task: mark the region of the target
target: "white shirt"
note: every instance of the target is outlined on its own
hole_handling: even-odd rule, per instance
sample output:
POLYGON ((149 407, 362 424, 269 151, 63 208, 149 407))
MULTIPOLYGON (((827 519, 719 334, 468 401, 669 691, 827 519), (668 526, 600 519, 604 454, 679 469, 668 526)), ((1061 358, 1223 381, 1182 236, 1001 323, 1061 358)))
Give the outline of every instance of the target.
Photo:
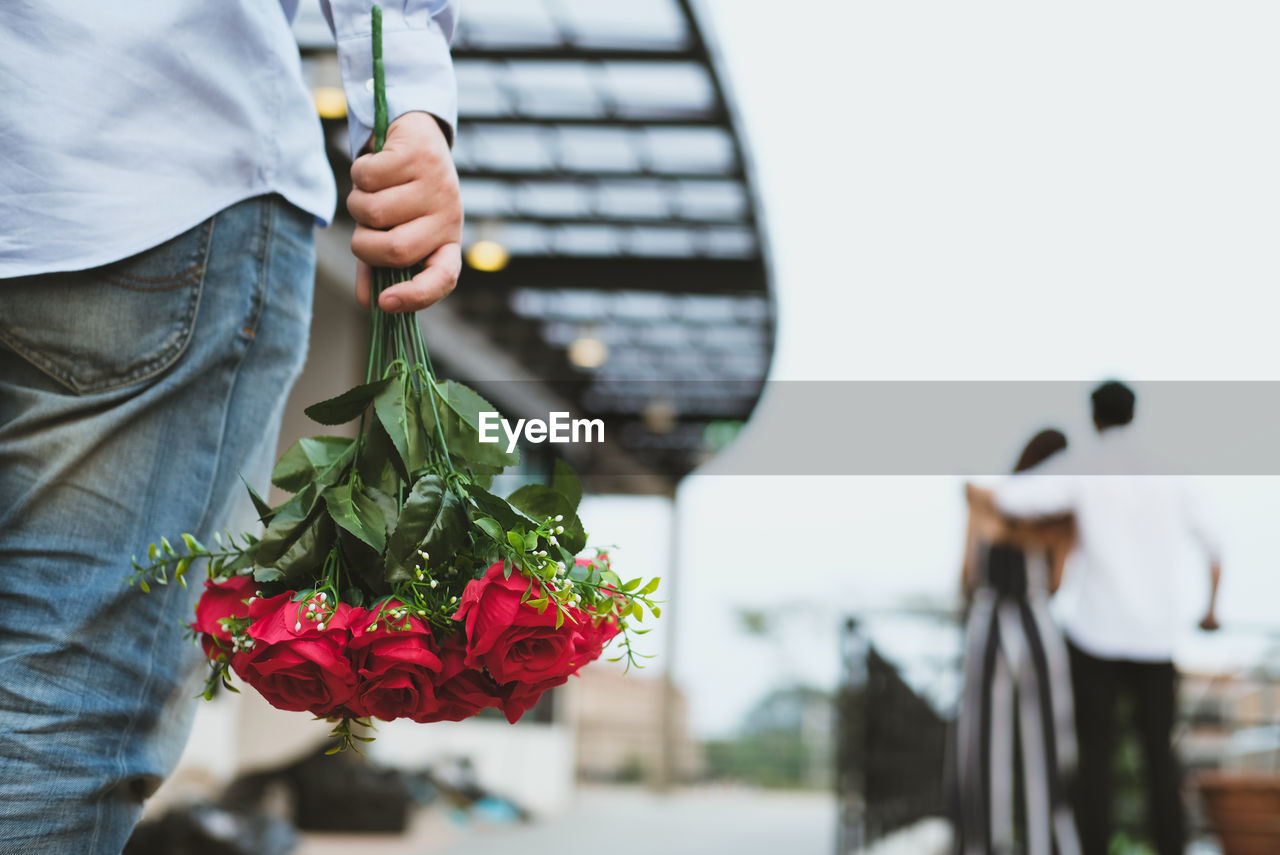
MULTIPOLYGON (((228 206, 256 194, 278 193, 322 222, 331 219, 337 197, 316 111, 302 76, 298 50, 289 26, 299 0, 152 0, 142 3, 103 3, 80 0, 0 3, 0 278, 96 267, 138 253, 187 230, 228 206)), ((422 109, 453 125, 456 119, 456 86, 448 48, 458 0, 406 0, 384 5, 384 48, 389 116, 422 109)), ((334 33, 347 98, 353 155, 368 139, 373 123, 370 0, 320 0, 334 33)))
POLYGON ((1009 479, 996 488, 995 501, 1002 512, 1023 518, 1073 513, 1077 527, 1077 542, 1064 575, 1058 613, 1066 636, 1085 652, 1101 658, 1168 662, 1183 628, 1174 575, 1193 540, 1215 561, 1221 555, 1217 537, 1189 483, 1182 477, 1164 474, 1148 459, 1128 428, 1111 428, 1101 432, 1095 445, 1083 450, 1069 449, 1029 472, 1009 479))

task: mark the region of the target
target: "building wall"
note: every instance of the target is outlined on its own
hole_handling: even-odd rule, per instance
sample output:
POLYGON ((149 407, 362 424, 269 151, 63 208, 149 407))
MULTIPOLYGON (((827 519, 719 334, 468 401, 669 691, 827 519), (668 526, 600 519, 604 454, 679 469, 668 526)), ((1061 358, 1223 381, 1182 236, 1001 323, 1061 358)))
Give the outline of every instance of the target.
MULTIPOLYGON (((613 663, 601 662, 583 669, 579 677, 561 689, 566 718, 575 734, 578 776, 584 780, 651 781, 658 775, 663 751, 663 705, 664 682, 661 676, 632 672, 624 675, 613 663)), ((689 733, 687 703, 678 689, 673 692, 673 727, 675 778, 679 781, 692 781, 703 773, 704 763, 700 748, 689 733)))

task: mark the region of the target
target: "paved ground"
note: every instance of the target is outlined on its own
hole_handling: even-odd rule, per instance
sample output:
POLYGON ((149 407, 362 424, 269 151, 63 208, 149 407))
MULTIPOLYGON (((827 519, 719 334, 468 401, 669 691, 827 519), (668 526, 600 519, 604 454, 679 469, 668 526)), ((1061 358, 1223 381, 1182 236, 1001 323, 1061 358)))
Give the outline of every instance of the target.
POLYGON ((669 796, 659 796, 640 789, 583 789, 572 812, 527 824, 491 824, 481 820, 463 823, 436 810, 420 816, 407 836, 396 838, 309 835, 295 855, 448 855, 571 855, 606 852, 610 855, 705 855, 710 851, 740 855, 829 855, 834 851, 835 803, 831 795, 716 788, 685 790, 669 796))

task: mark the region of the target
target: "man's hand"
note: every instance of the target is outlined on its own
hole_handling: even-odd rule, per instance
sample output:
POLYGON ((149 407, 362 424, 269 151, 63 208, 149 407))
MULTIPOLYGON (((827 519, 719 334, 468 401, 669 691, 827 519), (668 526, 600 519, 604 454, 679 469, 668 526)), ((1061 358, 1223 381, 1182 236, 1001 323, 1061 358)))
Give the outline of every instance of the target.
POLYGON ((383 151, 359 156, 350 168, 354 187, 347 199, 348 210, 357 223, 351 250, 358 259, 357 296, 362 306, 368 307, 371 266, 405 268, 425 261, 425 268, 411 280, 386 289, 379 298, 379 307, 386 312, 412 312, 433 304, 454 290, 461 268, 461 234, 463 218, 457 175, 443 130, 429 113, 409 112, 391 122, 383 151))
POLYGON ((1200 629, 1207 631, 1214 631, 1219 629, 1220 625, 1216 617, 1216 604, 1222 573, 1220 562, 1216 559, 1211 562, 1210 571, 1210 589, 1209 602, 1204 616, 1199 624, 1200 629))

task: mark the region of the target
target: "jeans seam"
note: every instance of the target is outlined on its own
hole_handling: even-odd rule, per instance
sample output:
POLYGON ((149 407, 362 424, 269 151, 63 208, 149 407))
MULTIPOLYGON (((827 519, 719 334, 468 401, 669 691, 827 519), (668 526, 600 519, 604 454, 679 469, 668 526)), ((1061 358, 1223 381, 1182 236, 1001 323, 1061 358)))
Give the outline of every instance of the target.
POLYGON ((241 331, 243 337, 251 343, 256 336, 257 328, 266 306, 266 296, 270 280, 270 270, 271 248, 274 235, 274 218, 278 205, 276 196, 267 196, 262 199, 262 214, 260 219, 259 230, 262 260, 257 286, 254 292, 248 317, 241 331))

